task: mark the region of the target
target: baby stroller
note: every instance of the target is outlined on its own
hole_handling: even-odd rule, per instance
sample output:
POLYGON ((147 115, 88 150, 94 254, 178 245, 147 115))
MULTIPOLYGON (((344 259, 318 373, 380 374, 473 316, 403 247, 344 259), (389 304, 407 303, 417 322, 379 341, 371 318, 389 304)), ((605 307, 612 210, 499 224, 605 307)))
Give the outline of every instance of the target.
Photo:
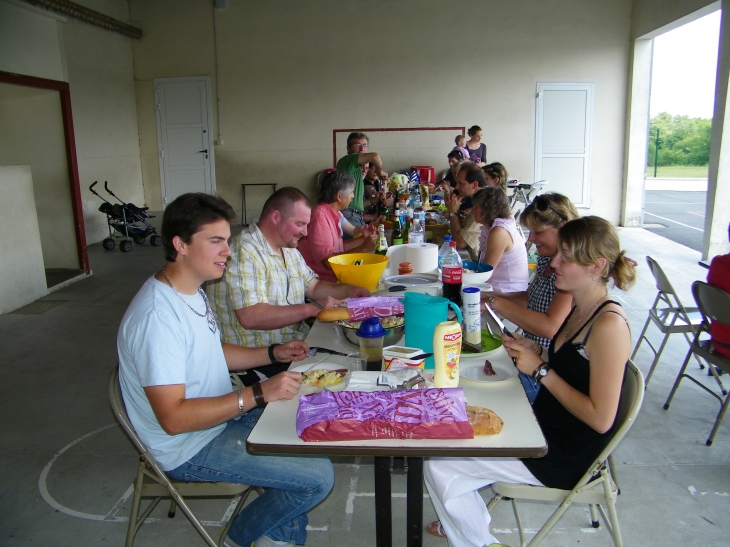
POLYGON ((150 235, 150 244, 154 246, 161 246, 161 236, 156 233, 156 229, 145 220, 149 218, 155 218, 146 213, 148 207, 140 208, 131 203, 125 203, 116 196, 108 187, 109 182, 105 181, 104 186, 108 194, 114 197, 119 203, 113 204, 105 199, 92 188, 99 182, 95 181, 88 189, 104 202, 99 208, 100 212, 104 213, 107 217, 109 237, 103 240, 102 244, 104 249, 112 251, 115 247, 115 237, 124 238, 120 243, 119 247, 122 252, 130 252, 132 248, 130 237, 138 244, 143 244, 146 238, 150 235), (139 222, 145 226, 138 226, 139 222))

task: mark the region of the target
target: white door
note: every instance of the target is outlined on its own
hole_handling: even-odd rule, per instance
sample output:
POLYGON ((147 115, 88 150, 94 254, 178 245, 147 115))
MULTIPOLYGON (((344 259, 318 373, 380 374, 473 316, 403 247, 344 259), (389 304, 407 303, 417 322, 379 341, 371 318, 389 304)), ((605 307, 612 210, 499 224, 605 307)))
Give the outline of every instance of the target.
POLYGON ((537 84, 536 117, 536 159, 535 172, 536 180, 549 180, 547 190, 564 194, 578 207, 589 207, 591 134, 593 105, 593 84, 537 84))
POLYGON ((181 194, 189 192, 202 192, 212 194, 215 190, 215 178, 213 148, 213 140, 211 136, 211 116, 210 82, 208 77, 194 77, 190 78, 172 78, 154 79, 157 105, 158 142, 163 208, 181 194))

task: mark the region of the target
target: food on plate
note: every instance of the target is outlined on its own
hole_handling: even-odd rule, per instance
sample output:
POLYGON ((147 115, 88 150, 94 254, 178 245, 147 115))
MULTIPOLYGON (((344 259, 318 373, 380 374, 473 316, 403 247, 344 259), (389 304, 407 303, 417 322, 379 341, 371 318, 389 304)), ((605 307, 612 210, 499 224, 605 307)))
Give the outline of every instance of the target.
POLYGON ((496 376, 497 374, 494 370, 491 362, 487 359, 486 358, 484 365, 483 371, 485 375, 489 377, 496 376))
POLYGON ((306 386, 330 386, 340 383, 347 373, 346 369, 331 370, 327 369, 318 369, 316 370, 308 371, 302 374, 302 383, 306 386))
POLYGON ((469 274, 478 273, 474 270, 466 268, 463 268, 463 274, 469 274))
POLYGON ((331 322, 339 320, 349 320, 350 316, 349 312, 347 307, 341 306, 321 310, 317 315, 317 319, 323 322, 331 322))
POLYGON ((466 405, 466 409, 468 420, 474 431, 474 436, 487 435, 492 435, 499 434, 502 430, 504 424, 502 419, 495 413, 492 410, 482 407, 466 405))

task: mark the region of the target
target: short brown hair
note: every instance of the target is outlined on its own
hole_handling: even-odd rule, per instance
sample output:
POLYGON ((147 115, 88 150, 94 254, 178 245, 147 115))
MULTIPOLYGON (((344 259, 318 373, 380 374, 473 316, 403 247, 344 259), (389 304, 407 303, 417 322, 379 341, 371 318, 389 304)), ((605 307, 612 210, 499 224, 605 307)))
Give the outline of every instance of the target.
POLYGON ((349 147, 351 144, 351 142, 357 139, 365 138, 368 144, 369 144, 369 137, 365 134, 361 132, 353 132, 348 135, 346 146, 349 147))
POLYGON ((264 204, 261 214, 261 218, 267 217, 275 211, 279 211, 285 216, 290 213, 294 204, 299 201, 303 201, 311 209, 311 203, 304 193, 294 187, 283 187, 272 194, 264 204))
POLYGON ((491 178, 495 178, 499 180, 499 186, 506 194, 507 190, 507 180, 508 176, 507 171, 503 164, 497 162, 493 162, 493 163, 483 166, 482 169, 484 171, 485 175, 491 178))
POLYGON ((484 173, 481 168, 477 164, 473 163, 464 163, 459 169, 457 173, 465 172, 465 177, 466 181, 470 183, 477 182, 479 188, 483 188, 486 187, 486 179, 484 173))
POLYGON ((481 215, 487 224, 492 224, 496 218, 511 218, 512 215, 506 193, 499 187, 490 187, 488 186, 477 191, 472 197, 473 206, 480 209, 481 215))

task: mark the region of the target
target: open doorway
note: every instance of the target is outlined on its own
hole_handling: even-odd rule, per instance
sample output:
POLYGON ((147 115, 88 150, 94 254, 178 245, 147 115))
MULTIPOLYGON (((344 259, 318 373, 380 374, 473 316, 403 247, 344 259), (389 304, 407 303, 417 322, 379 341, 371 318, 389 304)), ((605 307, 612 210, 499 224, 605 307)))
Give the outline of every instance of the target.
POLYGON ((653 38, 651 79, 650 117, 646 166, 643 223, 645 229, 701 252, 703 248, 711 136, 721 12, 718 10, 653 38))

